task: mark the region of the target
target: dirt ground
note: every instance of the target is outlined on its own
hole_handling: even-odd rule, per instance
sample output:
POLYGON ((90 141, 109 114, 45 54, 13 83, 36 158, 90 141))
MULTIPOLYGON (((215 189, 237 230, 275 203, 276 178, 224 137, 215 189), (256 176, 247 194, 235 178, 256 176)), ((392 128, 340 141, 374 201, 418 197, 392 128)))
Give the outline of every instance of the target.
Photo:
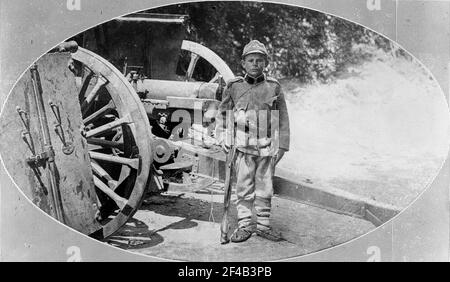
MULTIPOLYGON (((272 242, 255 235, 246 242, 221 245, 219 241, 220 235, 220 225, 223 209, 223 195, 219 195, 188 193, 173 193, 149 196, 135 215, 118 233, 107 240, 109 244, 134 252, 171 260, 194 261, 273 261, 314 252, 340 244, 365 233, 374 228, 372 224, 363 220, 326 211, 322 209, 274 197, 273 204, 272 226, 282 232, 285 240, 280 242, 272 242)), ((236 226, 236 208, 232 205, 230 218, 231 232, 236 226)))

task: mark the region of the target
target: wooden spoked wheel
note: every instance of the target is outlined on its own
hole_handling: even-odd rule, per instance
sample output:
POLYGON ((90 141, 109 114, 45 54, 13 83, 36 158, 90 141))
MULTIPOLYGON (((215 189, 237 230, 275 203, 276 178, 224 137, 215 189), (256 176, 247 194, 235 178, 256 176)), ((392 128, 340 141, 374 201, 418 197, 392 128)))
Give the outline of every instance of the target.
POLYGON ((214 52, 208 48, 202 45, 185 39, 182 43, 181 49, 187 51, 191 53, 190 60, 188 68, 186 72, 186 80, 190 80, 193 74, 197 63, 200 57, 204 59, 214 67, 217 72, 215 76, 211 78, 210 82, 217 82, 219 78, 219 75, 222 76, 225 82, 229 81, 235 77, 233 73, 226 63, 214 52))
POLYGON ((104 238, 111 235, 116 231, 136 212, 143 198, 148 182, 152 160, 151 144, 152 140, 151 128, 144 108, 138 96, 126 79, 114 66, 96 54, 80 47, 72 56, 74 63, 73 69, 79 83, 79 98, 84 126, 81 130, 88 147, 93 176, 93 180, 97 194, 97 202, 100 212, 98 219, 103 227, 92 236, 104 238))

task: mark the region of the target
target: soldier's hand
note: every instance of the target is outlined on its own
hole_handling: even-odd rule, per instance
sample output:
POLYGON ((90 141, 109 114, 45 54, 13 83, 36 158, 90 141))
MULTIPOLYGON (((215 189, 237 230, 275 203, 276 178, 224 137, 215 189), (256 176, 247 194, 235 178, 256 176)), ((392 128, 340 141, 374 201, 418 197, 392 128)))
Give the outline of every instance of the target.
POLYGON ((230 150, 231 146, 227 144, 224 142, 222 144, 222 150, 226 153, 228 153, 230 150))

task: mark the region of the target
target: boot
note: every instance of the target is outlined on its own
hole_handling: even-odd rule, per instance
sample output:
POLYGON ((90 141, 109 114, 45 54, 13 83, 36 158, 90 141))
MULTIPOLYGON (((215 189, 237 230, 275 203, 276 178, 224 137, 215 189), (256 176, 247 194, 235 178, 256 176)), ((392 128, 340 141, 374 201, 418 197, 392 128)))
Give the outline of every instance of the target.
POLYGON ((239 227, 232 233, 230 240, 235 243, 243 242, 247 240, 251 237, 253 232, 248 228, 240 227, 239 227))
POLYGON ((256 232, 257 236, 258 236, 262 237, 271 241, 279 242, 284 240, 282 236, 281 232, 273 230, 272 228, 257 228, 256 232))

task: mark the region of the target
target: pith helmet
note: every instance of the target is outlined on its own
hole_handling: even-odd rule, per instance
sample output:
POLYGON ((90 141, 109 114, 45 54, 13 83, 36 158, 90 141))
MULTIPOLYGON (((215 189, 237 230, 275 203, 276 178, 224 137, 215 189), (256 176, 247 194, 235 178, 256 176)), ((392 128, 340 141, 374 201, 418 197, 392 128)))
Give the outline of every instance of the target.
POLYGON ((266 56, 267 58, 268 54, 267 50, 264 44, 257 40, 252 40, 246 45, 245 46, 242 54, 242 58, 249 54, 256 53, 262 54, 266 56))

